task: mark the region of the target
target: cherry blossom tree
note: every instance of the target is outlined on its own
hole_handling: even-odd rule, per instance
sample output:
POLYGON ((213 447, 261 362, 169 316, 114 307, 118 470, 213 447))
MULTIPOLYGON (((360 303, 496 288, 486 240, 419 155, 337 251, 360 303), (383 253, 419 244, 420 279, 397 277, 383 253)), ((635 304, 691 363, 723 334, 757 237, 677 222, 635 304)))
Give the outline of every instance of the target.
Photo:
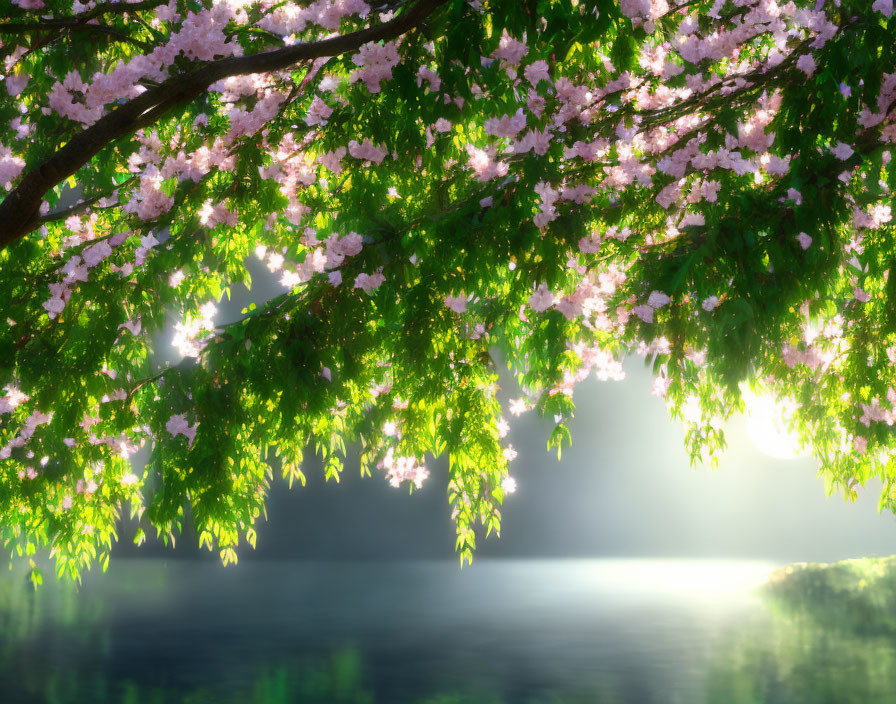
POLYGON ((189 511, 201 543, 231 562, 242 539, 252 545, 275 466, 292 484, 307 450, 322 457, 327 478, 339 478, 348 444, 360 446, 362 473, 383 474, 394 486, 420 487, 429 457, 449 457, 448 490, 461 560, 470 560, 478 532, 498 531, 502 501, 514 488, 506 415, 533 409, 557 421, 548 445, 567 443, 574 385, 589 375, 618 380, 624 355, 644 354, 657 376, 654 391, 685 424, 691 457, 711 463, 724 444, 722 421, 741 407, 744 384, 791 401, 793 427, 819 460, 828 487, 851 496, 872 477, 883 480, 882 507, 895 508, 896 289, 890 144, 896 139, 896 29, 892 0, 390 0, 377 5, 363 0, 140 0, 136 2, 0 0, 0 283, 0 536, 17 556, 49 549, 60 575, 76 576, 94 563, 106 564, 121 512, 128 506, 142 528, 173 540, 189 511), (258 256, 282 285, 282 293, 228 325, 216 324, 216 308, 235 285, 252 286, 247 262, 258 256), (504 410, 497 398, 496 348, 507 359, 525 394, 504 410), (128 459, 141 447, 151 448, 148 466, 137 473, 128 459), (181 361, 161 365, 172 333, 181 361))

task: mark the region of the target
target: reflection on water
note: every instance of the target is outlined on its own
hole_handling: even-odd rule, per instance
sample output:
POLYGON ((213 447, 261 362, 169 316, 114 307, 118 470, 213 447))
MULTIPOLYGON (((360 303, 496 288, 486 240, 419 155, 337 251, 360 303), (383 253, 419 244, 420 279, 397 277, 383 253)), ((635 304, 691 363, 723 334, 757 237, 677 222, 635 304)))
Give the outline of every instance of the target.
POLYGON ((659 561, 560 561, 480 562, 464 570, 447 563, 338 564, 245 564, 227 570, 210 564, 121 561, 106 574, 89 577, 79 591, 49 583, 35 595, 26 587, 24 575, 14 573, 0 581, 0 702, 12 704, 160 704, 410 703, 696 704, 891 702, 896 680, 896 591, 882 588, 887 581, 846 576, 839 582, 800 572, 772 590, 756 590, 773 566, 754 563, 659 561), (890 614, 882 627, 879 612, 890 614))

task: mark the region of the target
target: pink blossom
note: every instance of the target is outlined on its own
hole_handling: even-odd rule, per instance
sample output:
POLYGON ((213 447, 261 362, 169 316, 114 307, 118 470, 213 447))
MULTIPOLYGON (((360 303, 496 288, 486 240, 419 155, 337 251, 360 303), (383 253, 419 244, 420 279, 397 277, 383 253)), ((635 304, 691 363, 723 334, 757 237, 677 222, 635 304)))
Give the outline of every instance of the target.
POLYGON ((86 248, 83 252, 83 260, 86 267, 91 268, 96 266, 106 258, 112 254, 112 249, 110 245, 107 241, 102 241, 86 248))
POLYGON ((230 227, 235 227, 238 222, 238 213, 234 211, 229 210, 224 203, 220 203, 213 205, 210 200, 206 200, 198 212, 200 223, 208 227, 213 228, 220 224, 226 225, 230 227))
POLYGON ((816 63, 813 56, 810 54, 804 54, 797 60, 796 65, 797 69, 801 70, 808 76, 812 76, 816 68, 816 63))
POLYGON ((831 149, 832 154, 840 160, 847 160, 854 154, 854 150, 848 145, 842 142, 838 142, 837 146, 831 149))
POLYGON ((21 172, 26 164, 23 158, 12 156, 11 149, 0 144, 0 187, 7 187, 21 172))
POLYGON ((55 296, 42 303, 42 306, 47 310, 49 319, 53 319, 59 315, 64 310, 66 303, 61 297, 55 297, 55 296))
POLYGON ((601 248, 601 240, 598 233, 594 233, 590 236, 581 238, 578 244, 579 249, 582 253, 591 254, 595 254, 599 252, 601 248))
POLYGON ((499 59, 513 66, 517 66, 525 55, 528 53, 528 48, 525 44, 510 37, 505 29, 499 42, 499 46, 491 55, 494 59, 499 59))
POLYGON ((664 375, 655 377, 652 386, 652 395, 664 398, 666 397, 668 390, 672 382, 671 378, 664 375))
POLYGON ((710 180, 703 182, 701 192, 704 199, 708 202, 713 203, 717 201, 719 192, 721 188, 721 182, 713 180, 710 180))
POLYGON ((20 433, 20 437, 25 441, 30 439, 37 428, 41 425, 50 424, 54 415, 54 411, 47 414, 38 411, 34 411, 26 420, 23 428, 20 433))
POLYGON ((483 183, 494 178, 506 175, 509 169, 509 165, 507 163, 494 160, 494 149, 487 151, 477 148, 469 144, 465 146, 469 157, 469 164, 477 176, 477 180, 483 183))
POLYGON ((546 61, 542 60, 538 60, 524 68, 524 77, 531 83, 534 88, 542 79, 550 83, 549 67, 546 61))
POLYGON ((656 202, 665 209, 668 209, 674 202, 680 198, 681 192, 681 187, 677 182, 673 182, 662 189, 656 198, 656 202))
POLYGON ((797 239, 800 245, 803 250, 807 250, 811 245, 813 240, 811 236, 804 232, 800 232, 797 236, 797 239))
POLYGON ((17 388, 13 386, 7 385, 5 389, 7 393, 4 397, 0 398, 0 414, 10 413, 22 403, 28 400, 28 396, 24 394, 17 388))
POLYGON ((534 189, 541 199, 540 211, 533 219, 534 224, 540 229, 544 229, 547 225, 558 217, 555 204, 559 197, 559 193, 549 183, 543 182, 539 182, 534 189))
POLYGON ((347 152, 346 147, 339 147, 335 150, 329 151, 318 157, 317 162, 321 164, 333 173, 338 174, 342 172, 342 166, 341 162, 347 152))
POLYGON ((854 296, 856 300, 862 303, 867 303, 871 298, 870 294, 866 292, 862 289, 858 287, 854 289, 854 296))
POLYGON ((556 308, 567 320, 573 320, 577 318, 582 314, 583 308, 583 297, 576 292, 573 295, 565 296, 555 303, 556 308))
POLYGON ((513 148, 514 153, 521 154, 531 151, 540 156, 544 156, 549 149, 552 138, 549 128, 546 127, 543 131, 533 130, 529 130, 522 140, 514 143, 513 148))
POLYGON ((893 0, 875 0, 871 7, 872 11, 880 12, 887 17, 891 17, 893 13, 893 0))
POLYGON ((704 311, 708 312, 712 312, 719 304, 719 300, 717 296, 713 295, 708 297, 704 299, 701 305, 704 311))
POLYGON ((581 184, 574 187, 567 187, 562 189, 561 195, 564 200, 568 200, 578 204, 584 204, 590 201, 598 190, 585 184, 581 184))
POLYGON ((136 336, 140 334, 142 325, 139 317, 133 320, 130 320, 118 326, 119 329, 124 328, 128 330, 132 335, 136 336))
POLYGON ((413 483, 417 489, 421 488, 424 481, 429 475, 429 473, 424 466, 419 464, 416 458, 412 457, 402 457, 394 458, 393 451, 391 447, 382 465, 387 469, 387 477, 390 484, 394 487, 398 487, 404 481, 409 481, 413 483))
POLYGON ((363 142, 360 143, 355 140, 350 141, 348 147, 348 151, 351 156, 358 159, 375 163, 380 165, 387 153, 387 149, 381 147, 377 147, 371 142, 369 138, 365 138, 363 142))
POLYGON ((187 422, 185 414, 174 414, 166 423, 166 429, 173 438, 183 434, 188 440, 188 447, 192 446, 198 426, 198 422, 191 425, 187 422))
POLYGON ((555 297, 550 291, 545 283, 541 283, 533 294, 529 297, 528 304, 535 312, 543 312, 553 305, 555 297))
POLYGON ((372 275, 362 273, 357 276, 354 283, 354 288, 358 289, 359 288, 369 294, 380 287, 385 280, 384 274, 378 272, 372 275))
POLYGON ((228 114, 231 126, 227 136, 228 141, 232 142, 241 137, 254 134, 260 130, 276 116, 287 95, 283 93, 272 93, 258 101, 251 110, 235 107, 230 110, 228 114))
POLYGON ((650 16, 651 12, 651 0, 620 0, 619 5, 622 14, 632 19, 639 18, 646 18, 650 16))
POLYGON ((30 80, 29 74, 20 73, 6 77, 5 84, 7 91, 11 97, 17 97, 26 87, 30 80))
POLYGON ((655 290, 649 295, 648 304, 651 308, 657 309, 661 308, 668 304, 671 300, 671 298, 663 292, 655 290))
POLYGON ((441 80, 438 74, 427 67, 422 64, 417 71, 417 86, 421 87, 424 80, 429 84, 429 90, 434 93, 439 91, 441 84, 441 80))
POLYGON ((141 220, 147 221, 155 219, 172 208, 174 201, 173 196, 168 196, 158 187, 161 183, 161 175, 156 167, 152 166, 146 170, 140 180, 139 196, 135 194, 136 203, 132 200, 134 204, 133 210, 141 220))
POLYGON ((783 158, 772 155, 769 155, 767 160, 762 162, 765 166, 766 170, 770 175, 781 176, 788 173, 790 161, 790 156, 783 158))
POLYGON ((609 141, 605 139, 598 139, 591 142, 576 141, 571 148, 566 148, 563 156, 567 159, 578 157, 590 162, 594 161, 605 154, 609 148, 609 141))
POLYGON ((434 125, 436 131, 440 133, 445 133, 451 130, 452 126, 451 122, 444 118, 439 118, 434 125))
POLYGON ((363 247, 363 237, 359 234, 355 232, 351 232, 340 238, 339 243, 342 250, 345 256, 351 257, 355 256, 361 252, 363 247))
POLYGON ((310 126, 327 124, 327 119, 333 114, 333 109, 322 100, 319 96, 315 96, 304 119, 305 123, 310 126))
POLYGON ((648 305, 640 305, 632 308, 632 313, 646 323, 652 323, 653 321, 654 308, 648 305))
POLYGON ((491 118, 485 121, 484 127, 485 133, 500 137, 507 137, 514 138, 526 125, 526 118, 522 108, 519 108, 513 117, 504 114, 501 118, 491 118))
POLYGON ((532 115, 539 118, 542 116, 546 105, 546 100, 535 91, 530 88, 527 95, 527 108, 532 115))
POLYGON ((69 284, 75 281, 87 282, 88 278, 88 268, 82 261, 80 256, 74 254, 66 263, 63 267, 57 270, 65 275, 64 283, 69 284))
POLYGON ((445 299, 445 304, 448 308, 457 313, 463 313, 467 311, 467 297, 462 294, 459 296, 447 296, 445 299))
POLYGON ((797 190, 793 188, 789 188, 787 192, 787 199, 793 201, 795 205, 802 205, 802 200, 801 193, 797 190))
POLYGON ((350 84, 360 81, 364 82, 370 92, 375 94, 381 92, 381 81, 392 79, 392 69, 400 60, 395 42, 388 42, 383 45, 372 43, 364 44, 352 58, 352 62, 359 67, 351 72, 349 78, 350 84))

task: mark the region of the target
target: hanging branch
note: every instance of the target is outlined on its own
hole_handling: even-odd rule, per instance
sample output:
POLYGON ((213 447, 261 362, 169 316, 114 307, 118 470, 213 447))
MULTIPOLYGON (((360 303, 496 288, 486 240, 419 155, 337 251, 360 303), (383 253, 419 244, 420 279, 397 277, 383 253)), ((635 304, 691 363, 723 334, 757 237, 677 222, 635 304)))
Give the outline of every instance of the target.
POLYGON ((419 0, 413 7, 392 20, 381 25, 345 35, 310 43, 303 43, 249 56, 226 58, 206 64, 190 74, 172 77, 160 86, 149 90, 120 106, 77 134, 65 145, 40 164, 31 168, 0 204, 0 250, 20 239, 40 225, 39 208, 46 193, 74 173, 110 143, 156 121, 176 107, 189 102, 208 90, 209 86, 228 77, 281 70, 301 61, 338 55, 358 49, 369 42, 394 39, 417 26, 446 0, 419 0))

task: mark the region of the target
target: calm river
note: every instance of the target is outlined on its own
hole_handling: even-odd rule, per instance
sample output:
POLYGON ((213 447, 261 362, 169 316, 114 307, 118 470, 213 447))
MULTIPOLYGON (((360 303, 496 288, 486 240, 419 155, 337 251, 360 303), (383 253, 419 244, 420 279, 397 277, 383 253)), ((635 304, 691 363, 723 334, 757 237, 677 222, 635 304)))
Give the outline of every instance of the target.
POLYGON ((106 574, 89 574, 78 591, 48 581, 36 594, 25 588, 23 574, 12 572, 0 578, 0 699, 3 704, 168 704, 403 703, 450 704, 548 703, 553 704, 822 704, 892 702, 896 685, 896 643, 889 632, 829 631, 798 611, 785 612, 764 600, 757 589, 775 565, 754 562, 610 560, 480 561, 462 571, 455 563, 245 563, 227 569, 209 563, 117 560, 106 574))

